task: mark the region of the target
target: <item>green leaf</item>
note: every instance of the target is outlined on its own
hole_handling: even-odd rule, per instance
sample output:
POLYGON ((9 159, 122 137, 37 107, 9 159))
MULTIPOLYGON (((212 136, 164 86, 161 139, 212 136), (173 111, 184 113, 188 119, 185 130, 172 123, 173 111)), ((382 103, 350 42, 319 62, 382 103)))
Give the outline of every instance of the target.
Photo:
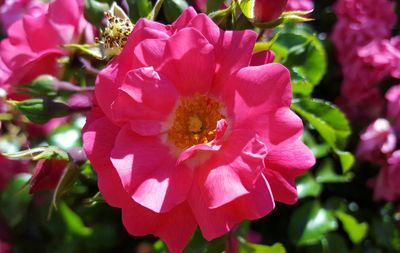
POLYGON ((92 229, 85 226, 81 218, 63 202, 60 202, 59 206, 59 210, 62 217, 70 233, 78 236, 85 237, 89 236, 93 233, 92 229))
POLYGON ((157 0, 157 1, 154 6, 152 10, 147 17, 147 19, 151 20, 155 20, 155 19, 157 16, 164 2, 164 0, 157 0))
POLYGON ((153 246, 156 253, 169 253, 168 249, 165 243, 161 240, 157 240, 154 244, 153 246))
POLYGON ((338 150, 339 149, 335 149, 334 151, 338 156, 339 157, 343 172, 343 173, 347 173, 351 169, 355 162, 355 158, 354 157, 350 152, 338 150))
POLYGON ((134 23, 140 18, 148 16, 152 10, 152 6, 150 1, 148 0, 130 0, 128 1, 127 1, 129 8, 129 15, 132 20, 133 18, 134 23))
POLYGON ((363 223, 359 223, 353 216, 341 211, 336 211, 335 214, 338 219, 342 222, 344 230, 345 230, 351 240, 354 244, 358 244, 363 241, 366 236, 368 232, 368 224, 364 222, 363 223))
POLYGON ((321 207, 319 202, 315 201, 311 201, 304 204, 295 210, 291 218, 289 225, 289 236, 292 241, 299 246, 304 245, 311 245, 316 243, 323 238, 324 234, 337 228, 337 223, 333 213, 329 210, 327 210, 321 207))
POLYGON ((85 198, 83 202, 85 206, 90 207, 96 206, 97 204, 101 203, 105 203, 105 201, 103 197, 100 192, 96 193, 93 197, 86 199, 85 198))
POLYGON ((5 219, 11 227, 17 226, 23 218, 27 216, 27 210, 31 199, 31 195, 29 193, 29 187, 26 186, 31 176, 30 174, 22 173, 24 174, 19 174, 10 180, 0 196, 1 196, 1 204, 0 206, 1 212, 5 219))
POLYGON ((323 248, 323 250, 318 252, 335 253, 348 253, 350 252, 343 237, 335 233, 330 233, 326 235, 326 237, 321 240, 323 248))
POLYGON ((280 59, 283 59, 283 64, 291 71, 293 92, 298 94, 307 95, 311 94, 315 86, 319 84, 326 72, 327 66, 327 58, 324 47, 317 37, 302 30, 297 30, 293 31, 280 33, 279 37, 272 47, 271 49, 277 53, 280 59), (284 47, 287 51, 282 55, 280 47, 284 47))
POLYGON ((163 7, 164 14, 167 20, 167 21, 172 22, 176 20, 179 16, 188 6, 187 2, 183 0, 165 0, 163 7))
POLYGON ((189 243, 184 250, 183 253, 221 253, 224 251, 225 247, 225 243, 226 237, 222 237, 215 239, 211 241, 206 241, 201 234, 199 230, 196 230, 196 231, 189 243))
POLYGON ((350 182, 353 177, 353 173, 347 173, 343 175, 339 175, 335 172, 334 167, 333 161, 330 159, 325 159, 317 169, 316 176, 316 181, 320 183, 341 183, 350 182))
POLYGON ((273 37, 267 42, 262 42, 264 41, 258 42, 257 41, 254 47, 253 52, 254 53, 256 53, 261 51, 270 50, 272 46, 276 42, 279 37, 281 33, 280 32, 276 32, 273 37))
POLYGON ((335 106, 326 101, 315 99, 300 99, 295 101, 292 105, 292 109, 309 122, 319 133, 324 139, 328 143, 334 148, 342 149, 346 144, 347 138, 350 136, 351 132, 350 126, 348 121, 344 114, 335 106))
POLYGON ((242 244, 239 249, 238 253, 286 253, 286 251, 283 245, 279 243, 275 243, 275 244, 271 246, 257 244, 247 243, 243 244, 245 245, 242 244))
POLYGON ((207 13, 209 13, 219 10, 224 1, 225 0, 208 0, 207 3, 207 13))
POLYGON ((99 1, 93 0, 85 0, 84 9, 84 15, 86 20, 87 20, 94 25, 98 27, 101 25, 101 22, 104 17, 104 12, 108 10, 109 10, 109 6, 107 3, 103 3, 99 1))
POLYGON ((52 202, 52 206, 56 208, 59 202, 65 194, 66 194, 71 191, 71 190, 79 175, 80 171, 78 166, 72 162, 70 162, 67 167, 64 171, 62 175, 54 192, 52 202))
POLYGON ((322 188, 320 184, 315 180, 311 173, 307 172, 309 173, 304 174, 296 179, 296 184, 299 198, 310 197, 308 196, 316 197, 320 195, 322 188))
POLYGON ((94 44, 66 44, 62 46, 65 48, 72 49, 76 49, 82 51, 82 52, 91 56, 99 60, 103 60, 106 59, 106 56, 102 46, 101 45, 101 44, 96 43, 94 44))
POLYGON ((239 2, 239 6, 242 12, 248 19, 253 20, 254 18, 254 14, 253 9, 254 11, 255 0, 240 0, 239 2))
POLYGON ((310 130, 305 129, 303 132, 302 139, 306 145, 310 148, 314 155, 317 159, 320 158, 327 156, 330 152, 331 150, 331 146, 327 143, 325 142, 321 143, 317 143, 315 139, 309 131, 310 130))

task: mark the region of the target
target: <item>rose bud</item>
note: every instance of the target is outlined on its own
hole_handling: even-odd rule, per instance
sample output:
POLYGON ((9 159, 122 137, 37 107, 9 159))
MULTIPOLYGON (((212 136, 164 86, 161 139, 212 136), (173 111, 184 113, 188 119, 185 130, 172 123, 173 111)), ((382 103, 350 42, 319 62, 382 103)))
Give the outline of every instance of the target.
POLYGON ((30 189, 30 193, 34 193, 39 191, 48 190, 54 189, 57 185, 60 179, 62 174, 68 163, 68 160, 49 159, 51 160, 39 160, 36 165, 34 169, 32 177, 29 185, 30 189))
POLYGON ((264 23, 272 21, 278 19, 285 9, 287 4, 287 0, 255 0, 254 7, 254 18, 256 22, 262 22, 264 23))

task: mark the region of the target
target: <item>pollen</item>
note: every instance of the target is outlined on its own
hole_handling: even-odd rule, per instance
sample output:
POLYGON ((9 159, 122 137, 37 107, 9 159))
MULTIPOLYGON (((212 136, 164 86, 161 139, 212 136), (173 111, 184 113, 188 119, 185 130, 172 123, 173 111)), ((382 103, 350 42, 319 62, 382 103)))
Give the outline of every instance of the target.
POLYGON ((171 128, 168 131, 168 137, 171 142, 175 144, 176 147, 180 148, 184 148, 203 143, 205 144, 210 142, 215 138, 217 122, 221 119, 226 118, 220 112, 221 108, 220 104, 215 100, 203 95, 197 95, 190 98, 181 98, 175 112, 171 128))
POLYGON ((101 43, 102 43, 106 54, 110 56, 117 55, 121 52, 127 41, 128 37, 132 31, 134 26, 131 21, 127 18, 123 18, 115 16, 110 12, 105 12, 105 16, 107 19, 107 25, 101 33, 102 37, 101 43))

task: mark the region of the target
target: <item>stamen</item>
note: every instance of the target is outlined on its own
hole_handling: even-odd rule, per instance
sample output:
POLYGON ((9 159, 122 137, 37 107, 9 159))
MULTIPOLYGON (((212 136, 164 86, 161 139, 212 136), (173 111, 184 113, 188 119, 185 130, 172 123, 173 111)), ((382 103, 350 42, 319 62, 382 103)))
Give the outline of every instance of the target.
POLYGON ((175 112, 172 127, 169 129, 168 134, 169 140, 173 142, 177 148, 185 148, 202 143, 209 143, 215 138, 217 121, 226 117, 220 113, 220 104, 215 100, 203 95, 198 95, 191 98, 181 98, 178 106, 175 112))
POLYGON ((104 14, 107 19, 107 25, 102 33, 102 38, 101 42, 105 50, 106 55, 111 56, 117 55, 121 52, 127 41, 127 37, 129 36, 132 31, 134 26, 128 18, 123 18, 115 16, 110 12, 106 12, 104 14))

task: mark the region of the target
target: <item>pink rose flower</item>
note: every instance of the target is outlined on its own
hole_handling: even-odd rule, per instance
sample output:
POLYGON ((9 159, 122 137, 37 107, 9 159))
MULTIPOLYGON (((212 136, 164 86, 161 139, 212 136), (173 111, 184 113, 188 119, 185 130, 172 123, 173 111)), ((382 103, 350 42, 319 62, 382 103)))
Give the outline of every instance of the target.
POLYGON ((21 19, 25 15, 39 16, 46 11, 47 7, 48 6, 39 0, 6 0, 5 3, 0 6, 0 20, 2 24, 4 32, 16 21, 21 19))
POLYGON ((360 159, 372 162, 379 163, 385 163, 388 156, 395 150, 396 146, 396 136, 389 122, 385 119, 380 118, 375 121, 371 124, 368 127, 360 136, 360 141, 359 145, 357 149, 357 155, 360 159))
POLYGON ((85 20, 83 16, 83 0, 54 0, 48 5, 48 10, 40 15, 33 16, 27 15, 10 26, 8 30, 8 38, 4 39, 0 44, 0 57, 4 65, 1 69, 8 75, 2 78, 0 86, 6 86, 27 83, 31 81, 39 75, 46 74, 57 75, 60 71, 60 67, 56 60, 60 57, 69 54, 69 51, 62 48, 62 44, 78 42, 82 36, 85 29, 90 30, 92 29, 85 20))
MULTIPOLYGON (((344 23, 335 25, 347 24, 347 31, 349 36, 358 36, 364 38, 365 42, 358 41, 364 45, 375 39, 382 39, 387 38, 391 35, 391 31, 397 20, 394 8, 396 4, 392 1, 386 0, 337 0, 334 9, 339 21, 344 23)), ((340 42, 339 38, 335 40, 335 44, 338 45, 346 41, 340 42)), ((358 44, 348 45, 349 46, 355 47, 360 45, 358 44)))
POLYGON ((114 58, 106 68, 101 71, 97 78, 95 95, 98 106, 89 114, 83 132, 84 149, 98 175, 99 190, 109 204, 122 209, 122 218, 125 226, 132 235, 154 234, 162 238, 172 252, 181 252, 198 225, 207 241, 220 236, 232 229, 242 221, 261 218, 273 209, 276 201, 293 204, 297 199, 295 177, 307 171, 315 162, 313 155, 300 139, 303 127, 301 119, 290 110, 292 94, 288 69, 279 64, 249 66, 256 37, 254 31, 223 31, 204 14, 197 14, 193 8, 189 8, 171 25, 165 25, 143 19, 139 20, 120 55, 114 58))
POLYGON ((380 170, 379 174, 375 180, 374 185, 374 199, 376 200, 397 201, 400 197, 400 187, 399 189, 400 181, 400 150, 396 150, 388 160, 388 164, 380 170))
POLYGON ((371 66, 377 71, 381 72, 385 77, 390 75, 396 78, 400 78, 400 36, 391 38, 390 40, 376 40, 359 49, 358 52, 359 57, 367 64, 371 66))
POLYGON ((389 119, 393 122, 396 130, 399 135, 400 135, 400 85, 396 85, 396 86, 391 87, 387 92, 385 96, 388 103, 387 106, 387 115, 389 119))
POLYGON ((62 174, 68 163, 68 161, 64 160, 50 159, 52 160, 39 160, 36 165, 34 169, 32 177, 29 184, 29 193, 33 193, 45 190, 49 190, 54 189, 57 185, 62 175, 62 174))
POLYGON ((288 0, 288 2, 286 8, 287 11, 293 11, 295 10, 306 11, 314 9, 314 4, 313 0, 288 0))
MULTIPOLYGON (((341 66, 344 80, 342 86, 341 96, 340 100, 345 102, 341 107, 350 109, 346 113, 354 119, 358 119, 364 117, 370 110, 365 110, 365 100, 360 103, 356 103, 352 100, 360 101, 364 98, 370 97, 372 94, 377 94, 376 90, 378 84, 387 74, 385 71, 370 64, 363 55, 365 51, 363 48, 373 41, 387 39, 391 36, 391 31, 396 22, 397 18, 394 8, 394 2, 386 0, 380 0, 376 1, 370 0, 338 0, 334 7, 338 20, 333 29, 331 37, 337 51, 338 56, 337 58, 341 66)), ((374 101, 380 100, 374 95, 374 101)), ((366 117, 372 119, 373 114, 366 117)), ((375 113, 376 110, 370 111, 375 113)))

